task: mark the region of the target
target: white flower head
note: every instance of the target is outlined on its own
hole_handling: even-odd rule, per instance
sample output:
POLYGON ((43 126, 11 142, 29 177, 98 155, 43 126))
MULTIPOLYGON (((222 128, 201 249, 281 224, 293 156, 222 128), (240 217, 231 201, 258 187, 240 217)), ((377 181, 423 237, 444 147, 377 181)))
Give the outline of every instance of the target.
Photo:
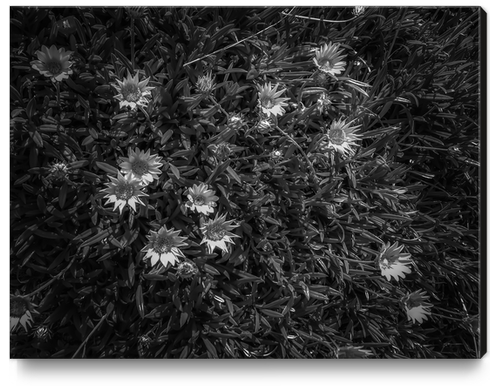
POLYGON ((429 296, 427 296, 425 291, 418 290, 405 296, 402 300, 405 309, 408 317, 411 322, 418 323, 423 323, 431 314, 430 310, 433 305, 429 302, 428 303, 429 296))
POLYGON ((203 94, 210 94, 213 90, 215 85, 214 80, 212 75, 209 71, 206 75, 202 75, 198 76, 198 78, 196 84, 197 89, 203 94))
POLYGON ((185 279, 190 279, 199 272, 196 264, 190 260, 184 260, 186 261, 182 261, 178 264, 176 273, 180 278, 185 279))
POLYGON ((355 6, 352 12, 353 12, 354 16, 358 17, 365 13, 366 7, 364 6, 355 6))
POLYGON ((119 157, 123 162, 120 164, 121 172, 125 174, 131 173, 145 185, 151 183, 155 179, 157 179, 159 174, 162 174, 160 169, 163 165, 161 162, 162 158, 156 155, 150 155, 150 150, 141 151, 138 147, 134 150, 130 149, 128 153, 129 157, 119 157))
POLYGON ((107 194, 103 197, 108 199, 106 203, 114 203, 114 210, 119 209, 120 215, 127 204, 136 212, 136 203, 144 205, 140 198, 148 196, 148 195, 141 191, 141 184, 139 179, 135 178, 131 172, 124 177, 120 172, 116 178, 109 176, 111 181, 105 185, 107 185, 107 187, 101 191, 107 194))
POLYGON ((155 88, 147 86, 149 82, 150 78, 140 81, 138 72, 132 77, 128 69, 128 76, 121 81, 116 78, 117 84, 112 84, 119 94, 115 95, 114 98, 118 100, 121 108, 127 105, 130 109, 134 109, 138 106, 143 107, 147 106, 149 102, 148 97, 151 96, 151 90, 155 88))
POLYGON ((147 245, 142 250, 142 252, 146 252, 144 259, 150 259, 152 267, 160 261, 165 268, 169 264, 173 266, 181 257, 185 257, 179 247, 188 245, 185 243, 186 237, 179 236, 180 230, 167 229, 165 224, 156 232, 150 230, 150 234, 147 236, 149 240, 147 245))
POLYGON ((63 162, 56 162, 51 165, 49 169, 49 173, 46 179, 52 181, 69 181, 69 177, 70 171, 68 165, 63 162))
POLYGON ((33 336, 37 339, 41 341, 45 342, 49 341, 52 337, 52 332, 49 328, 48 326, 42 325, 36 328, 33 333, 33 336))
POLYGON ((258 85, 259 99, 259 105, 262 112, 268 116, 272 115, 276 116, 285 114, 285 109, 282 107, 287 106, 286 101, 291 98, 282 98, 280 97, 286 90, 277 91, 279 85, 277 83, 274 88, 273 88, 271 83, 268 83, 263 86, 258 85))
POLYGON ((203 227, 200 227, 204 237, 200 244, 206 244, 208 253, 212 253, 216 247, 220 249, 225 252, 228 252, 228 248, 227 243, 234 244, 232 237, 240 237, 230 232, 230 231, 240 225, 232 224, 232 220, 226 221, 226 214, 222 214, 224 215, 219 216, 214 219, 204 223, 203 227))
POLYGON ((320 146, 323 149, 332 149, 339 153, 342 156, 350 156, 354 154, 353 146, 357 146, 359 145, 355 142, 361 138, 357 133, 357 128, 361 125, 350 127, 352 122, 348 123, 344 120, 336 120, 331 123, 326 135, 327 141, 323 141, 320 146))
POLYGON ((236 129, 246 125, 245 120, 245 119, 242 113, 235 113, 233 112, 229 114, 228 123, 228 125, 236 129))
POLYGON ((33 309, 33 305, 27 297, 21 296, 10 296, 10 331, 12 332, 16 330, 19 325, 20 325, 24 328, 26 332, 31 325, 33 321, 33 313, 39 313, 33 309))
POLYGON ((411 263, 411 255, 408 253, 401 253, 404 247, 403 244, 399 246, 397 241, 391 246, 389 242, 384 245, 376 260, 383 276, 389 280, 393 277, 394 279, 398 281, 400 277, 405 279, 405 274, 411 273, 411 270, 409 266, 411 263))
POLYGON ((339 75, 345 70, 346 62, 342 61, 345 57, 339 48, 341 44, 335 43, 336 44, 328 43, 315 51, 315 57, 313 60, 318 69, 323 72, 334 76, 339 75))
POLYGON ((362 346, 345 345, 347 346, 340 347, 338 348, 337 353, 337 357, 340 358, 348 358, 355 359, 364 358, 374 355, 371 351, 367 349, 363 349, 362 346))
POLYGON ((207 215, 214 212, 214 208, 217 206, 216 202, 219 198, 215 195, 215 191, 210 189, 206 183, 202 183, 198 185, 194 184, 190 189, 189 187, 187 197, 189 201, 185 205, 191 209, 191 210, 207 215))
POLYGON ((73 72, 71 68, 72 62, 69 60, 73 51, 65 51, 64 48, 57 49, 53 44, 49 49, 43 45, 40 50, 36 51, 38 59, 30 62, 31 66, 45 76, 49 78, 54 82, 59 82, 69 77, 73 72))
POLYGON ((224 161, 228 159, 233 152, 234 151, 233 146, 234 145, 231 145, 227 142, 221 142, 221 143, 209 145, 209 148, 218 161, 224 161))

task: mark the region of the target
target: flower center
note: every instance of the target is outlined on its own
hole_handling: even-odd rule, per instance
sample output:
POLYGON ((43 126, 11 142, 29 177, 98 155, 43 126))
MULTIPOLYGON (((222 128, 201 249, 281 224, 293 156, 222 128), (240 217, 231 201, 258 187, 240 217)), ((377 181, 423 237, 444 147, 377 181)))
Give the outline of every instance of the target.
POLYGON ((330 60, 326 59, 324 59, 320 61, 321 68, 325 70, 331 70, 333 67, 330 60))
POLYGON ((275 101, 271 98, 267 97, 263 97, 265 98, 262 98, 262 106, 267 109, 270 109, 274 107, 275 105, 275 101))
POLYGON ((57 75, 61 73, 62 67, 60 63, 56 62, 48 62, 50 63, 46 63, 46 67, 51 74, 53 75, 57 75))
POLYGON ((343 144, 345 141, 346 137, 345 132, 341 129, 333 128, 335 129, 330 129, 329 136, 330 141, 334 144, 337 145, 343 145, 343 144))
POLYGON ((208 231, 208 233, 207 238, 213 241, 217 241, 222 240, 225 235, 225 231, 223 230, 217 230, 213 231, 208 231))
POLYGON ((200 206, 205 204, 205 198, 201 195, 199 195, 193 198, 193 200, 195 205, 200 206))
POLYGON ((20 298, 14 298, 10 300, 10 316, 12 317, 16 317, 20 318, 21 317, 25 314, 28 309, 27 304, 25 300, 20 298))
POLYGON ((222 240, 223 238, 226 234, 226 230, 224 229, 222 224, 218 223, 214 224, 212 224, 207 227, 206 232, 206 236, 209 240, 216 241, 222 240))
POLYGON ((149 166, 147 161, 141 160, 137 159, 139 160, 135 160, 131 165, 131 168, 134 173, 138 176, 141 176, 149 172, 149 166))
POLYGON ((121 90, 124 99, 129 102, 138 102, 141 97, 141 92, 137 85, 132 83, 131 83, 124 85, 121 90))
POLYGON ((155 241, 154 240, 153 248, 157 253, 161 254, 170 252, 171 249, 173 244, 173 240, 171 237, 159 235, 155 241))
POLYGON ((409 299, 406 301, 406 305, 408 309, 412 309, 417 307, 420 306, 419 302, 417 301, 411 300, 413 299, 409 299))
POLYGON ((134 196, 133 195, 135 190, 134 186, 128 183, 124 183, 126 184, 119 184, 115 189, 115 194, 118 200, 127 200, 134 196))
POLYGON ((391 263, 388 259, 384 258, 381 262, 382 267, 385 268, 390 268, 392 264, 391 263))

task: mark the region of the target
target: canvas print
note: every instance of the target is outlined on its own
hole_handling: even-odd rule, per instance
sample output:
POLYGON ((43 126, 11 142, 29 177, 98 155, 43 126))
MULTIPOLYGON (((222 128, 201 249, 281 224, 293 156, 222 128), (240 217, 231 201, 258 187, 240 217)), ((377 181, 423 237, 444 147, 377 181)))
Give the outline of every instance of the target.
POLYGON ((10 7, 10 358, 45 358, 390 359, 479 358, 486 352, 485 263, 484 237, 479 234, 485 221, 485 187, 480 177, 485 155, 481 152, 486 96, 485 12, 479 7, 83 7, 10 7))

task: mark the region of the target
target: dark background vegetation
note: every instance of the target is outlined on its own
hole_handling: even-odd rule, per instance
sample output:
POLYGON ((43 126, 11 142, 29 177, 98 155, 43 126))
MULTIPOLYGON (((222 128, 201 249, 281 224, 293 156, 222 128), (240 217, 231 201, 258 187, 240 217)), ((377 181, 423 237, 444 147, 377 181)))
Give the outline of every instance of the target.
POLYGON ((46 8, 11 7, 10 138, 10 293, 29 294, 39 313, 29 333, 21 329, 11 335, 11 358, 250 358, 335 358, 340 347, 354 345, 372 351, 372 358, 471 358, 480 357, 480 231, 482 208, 480 196, 481 10, 477 8, 371 8, 355 19, 351 8, 149 8, 135 19, 134 66, 146 73, 155 89, 147 115, 121 111, 109 84, 132 69, 130 15, 125 8, 46 8), (150 188, 149 206, 133 216, 126 210, 122 218, 105 205, 100 191, 108 180, 98 161, 117 167, 117 157, 126 156, 128 146, 148 149, 164 158, 165 165, 159 182, 150 188), (181 212, 185 189, 197 181, 208 181, 220 196, 219 210, 240 223, 231 255, 207 255, 199 244, 197 215, 181 212), (168 224, 196 242, 183 252, 198 265, 199 273, 191 280, 180 279, 172 268, 159 275, 149 275, 141 255, 151 223, 168 224), (313 176, 304 158, 325 124, 343 116, 361 121, 362 145, 354 158, 331 165, 319 163, 313 176), (261 133, 256 128, 257 84, 280 82, 291 102, 278 125, 302 147, 302 152, 279 132, 261 133), (73 75, 61 84, 61 104, 57 103, 56 88, 29 66, 41 44, 73 51, 73 75), (347 68, 341 80, 318 85, 312 79, 311 51, 327 40, 340 43, 346 54, 347 68), (399 283, 385 281, 373 263, 382 241, 403 243, 415 262, 414 271, 399 283), (428 292, 434 316, 420 326, 409 323, 399 300, 402 294, 420 289, 428 292), (197 77, 209 71, 217 80, 214 97, 222 109, 201 97, 195 87, 197 77), (71 166, 70 182, 45 184, 50 164, 61 161, 71 166), (238 147, 225 163, 214 163, 208 147, 221 141, 238 147), (326 114, 317 114, 315 87, 325 87, 335 101, 326 114), (244 126, 230 126, 223 111, 243 114, 244 126), (49 339, 38 339, 33 332, 42 325, 51 331, 49 339), (268 157, 276 149, 283 151, 284 159, 277 164, 268 157), (347 78, 370 84, 370 88, 355 87, 347 78), (337 21, 354 19, 340 24, 311 18, 337 21), (71 28, 63 28, 62 20, 69 20, 71 28), (189 65, 184 63, 214 53, 189 65), (228 45, 250 38, 223 51, 228 45))

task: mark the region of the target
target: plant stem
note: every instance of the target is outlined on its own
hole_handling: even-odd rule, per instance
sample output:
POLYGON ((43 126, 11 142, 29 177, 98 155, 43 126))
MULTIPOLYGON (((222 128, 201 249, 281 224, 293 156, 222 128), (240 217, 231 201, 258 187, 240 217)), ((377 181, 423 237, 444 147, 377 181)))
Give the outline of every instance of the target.
POLYGON ((276 124, 275 128, 276 128, 292 142, 298 149, 301 153, 305 159, 312 173, 316 180, 317 181, 319 180, 316 174, 315 168, 309 159, 306 154, 300 146, 290 135, 285 132, 276 124))
MULTIPOLYGON (((283 21, 282 17, 279 21, 254 34, 247 37, 220 49, 196 59, 189 62, 184 63, 183 66, 188 66, 188 65, 201 60, 217 53, 228 49, 235 46, 256 36, 264 32, 270 28, 271 28, 283 21)), ((290 13, 297 7, 293 7, 289 13, 282 12, 281 14, 285 16, 294 16, 290 13)))
POLYGON ((75 358, 78 353, 86 344, 90 338, 101 325, 108 316, 110 312, 106 312, 106 313, 101 319, 99 322, 90 333, 85 340, 84 340, 75 353, 72 357, 72 359, 75 358))
POLYGON ((52 283, 65 273, 71 266, 75 260, 75 255, 68 265, 64 269, 51 279, 49 281, 42 285, 34 291, 27 295, 25 296, 30 297, 41 291, 52 283))
POLYGON ((349 19, 343 20, 333 20, 321 19, 312 17, 308 17, 299 15, 293 15, 284 13, 286 12, 281 12, 283 15, 288 16, 292 16, 292 17, 304 19, 309 20, 326 22, 331 23, 343 23, 351 21, 357 18, 357 16, 355 16, 349 19))
POLYGON ((60 108, 61 110, 60 95, 60 84, 61 83, 57 82, 54 84, 56 85, 57 95, 57 101, 58 105, 60 108))

